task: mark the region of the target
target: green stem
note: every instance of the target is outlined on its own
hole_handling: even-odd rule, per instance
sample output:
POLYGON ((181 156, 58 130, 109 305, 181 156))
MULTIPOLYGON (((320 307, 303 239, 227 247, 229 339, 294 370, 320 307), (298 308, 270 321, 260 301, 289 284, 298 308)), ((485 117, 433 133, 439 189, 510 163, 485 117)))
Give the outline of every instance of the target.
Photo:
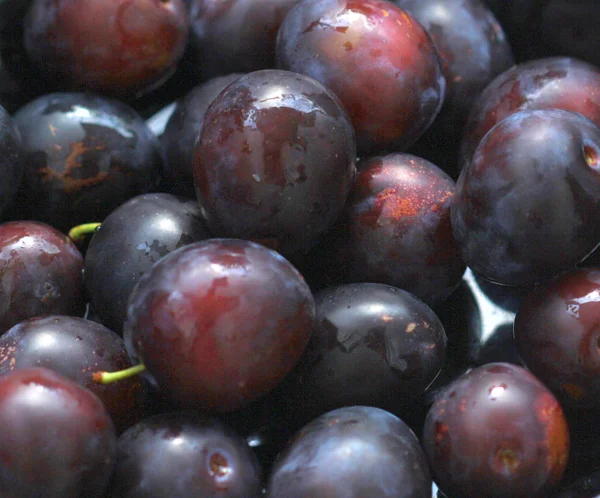
POLYGON ((101 226, 101 223, 97 222, 92 223, 88 223, 80 225, 74 227, 69 231, 68 236, 77 244, 82 243, 87 235, 91 234, 101 226))
POLYGON ((122 380, 130 378, 146 370, 144 364, 139 364, 134 366, 120 371, 112 372, 101 371, 93 373, 93 378, 94 382, 102 384, 108 384, 122 380))

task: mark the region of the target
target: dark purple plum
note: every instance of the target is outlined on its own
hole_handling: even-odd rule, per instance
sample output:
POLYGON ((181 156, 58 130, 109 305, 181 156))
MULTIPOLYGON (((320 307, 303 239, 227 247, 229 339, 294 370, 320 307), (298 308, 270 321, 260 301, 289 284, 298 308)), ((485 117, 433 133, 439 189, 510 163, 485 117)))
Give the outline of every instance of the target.
POLYGON ((296 434, 287 447, 279 456, 270 475, 267 488, 267 498, 362 498, 368 496, 383 498, 406 498, 430 496, 432 483, 426 458, 417 438, 403 421, 385 410, 373 407, 355 406, 330 411, 311 422, 296 434))
POLYGON ((0 335, 16 324, 26 319, 46 314, 78 315, 83 313, 83 257, 73 242, 64 234, 48 225, 32 221, 21 221, 0 224, 0 335))
POLYGON ((84 278, 90 301, 101 322, 116 333, 121 334, 127 311, 127 301, 132 290, 142 275, 148 271, 154 263, 167 254, 180 247, 210 237, 202 221, 198 206, 196 201, 164 193, 153 193, 140 195, 128 200, 108 215, 89 243, 86 251, 84 267, 84 278))
MULTIPOLYGON (((376 282, 391 285, 408 291, 432 306, 440 305, 457 287, 465 270, 452 230, 450 216, 455 190, 454 181, 438 167, 423 159, 409 154, 397 153, 361 161, 359 173, 352 189, 349 200, 337 223, 312 253, 316 261, 316 278, 330 285, 348 282, 376 282)), ((297 263, 311 265, 312 255, 307 263, 297 263)))
POLYGON ((228 86, 207 109, 201 133, 194 150, 194 178, 197 197, 208 228, 215 236, 258 240, 286 255, 308 250, 338 217, 347 199, 356 170, 356 142, 351 123, 339 99, 320 83, 306 76, 282 70, 262 70, 243 76, 228 86))
POLYGON ((459 160, 461 168, 465 167, 471 159, 479 143, 487 132, 496 124, 513 113, 523 110, 556 108, 580 113, 600 127, 600 68, 576 59, 565 57, 550 57, 522 63, 497 76, 476 99, 464 129, 459 160))
POLYGON ((361 283, 344 285, 320 291, 315 295, 316 309, 315 327, 303 358, 285 381, 288 395, 295 400, 298 413, 305 423, 330 410, 346 406, 359 405, 376 406, 401 415, 409 410, 438 375, 444 363, 447 339, 444 327, 434 312, 424 303, 407 292, 397 288, 380 284, 361 283))
POLYGON ((220 93, 230 84, 243 75, 241 72, 217 77, 198 85, 188 92, 185 97, 178 101, 161 137, 161 145, 163 150, 165 163, 164 168, 164 188, 170 192, 192 198, 196 196, 193 177, 194 163, 194 146, 200 134, 205 114, 209 106, 220 93))
POLYGON ((457 171, 459 146, 463 128, 475 99, 494 78, 514 65, 511 48, 500 25, 490 10, 479 0, 393 0, 394 4, 413 15, 424 27, 432 37, 441 59, 443 72, 447 84, 445 100, 442 109, 432 125, 410 151, 416 154, 427 158, 453 174, 457 171))
POLYGON ((62 89, 98 91, 103 94, 121 97, 130 96, 157 86, 173 73, 177 63, 182 56, 188 39, 189 21, 186 8, 182 0, 87 0, 83 2, 75 0, 33 0, 30 5, 24 26, 24 44, 29 56, 51 80, 59 82, 62 89))
POLYGON ((281 23, 288 12, 299 0, 190 0, 190 18, 191 22, 190 45, 196 50, 200 76, 203 81, 230 73, 241 73, 274 68, 276 36, 281 23))
POLYGON ((437 484, 448 496, 466 498, 521 498, 546 497, 562 478, 569 456, 569 431, 564 414, 557 399, 536 377, 522 367, 504 363, 490 363, 470 371, 449 384, 438 394, 427 415, 423 435, 423 443, 437 484))
POLYGON ((547 280, 574 267, 594 250, 600 240, 600 129, 581 114, 555 109, 521 111, 510 116, 496 125, 482 140, 469 165, 462 171, 458 181, 452 211, 452 226, 462 256, 466 264, 477 274, 496 283, 527 286, 547 280))
POLYGON ((72 226, 91 221, 100 222, 114 209, 131 197, 153 190, 157 185, 162 163, 159 142, 142 119, 133 109, 119 101, 96 95, 79 93, 51 93, 31 101, 16 112, 14 118, 22 136, 25 166, 23 182, 23 194, 18 207, 31 218, 48 223, 66 232, 72 226))
POLYGON ((117 464, 109 495, 115 498, 197 498, 259 498, 262 494, 262 479, 260 467, 255 455, 243 439, 227 426, 215 419, 184 412, 173 412, 154 416, 140 422, 121 435, 118 442, 117 464))
POLYGON ((519 307, 514 324, 514 334, 520 356, 525 365, 565 404, 580 407, 600 407, 600 269, 596 267, 574 270, 563 275, 546 284, 535 289, 519 307))
POLYGON ((54 371, 43 368, 23 368, 0 376, 0 423, 3 429, 0 433, 0 494, 6 498, 76 498, 81 497, 98 498, 102 496, 110 480, 115 463, 117 439, 110 417, 99 399, 88 390, 54 371))
MULTIPOLYGON (((23 173, 23 163, 21 143, 21 136, 16 124, 2 104, 0 96, 0 217, 12 203, 17 194, 23 173)), ((0 61, 0 74, 2 70, 0 61)))
POLYGON ((278 253, 254 242, 232 239, 211 239, 182 247, 163 257, 139 281, 129 298, 128 317, 125 326, 125 339, 132 356, 139 356, 165 396, 187 407, 210 411, 232 411, 268 393, 285 377, 298 362, 308 342, 314 324, 315 304, 310 289, 296 269, 278 253))
POLYGON ((121 432, 141 419, 144 414, 143 410, 145 389, 138 376, 107 385, 94 382, 93 375, 96 371, 119 371, 132 366, 122 338, 102 325, 83 318, 57 315, 50 315, 26 320, 14 326, 0 337, 0 375, 16 369, 32 367, 44 367, 55 371, 89 390, 99 397, 109 413, 118 432, 121 432))
POLYGON ((438 53, 433 42, 424 28, 416 19, 391 3, 383 0, 303 0, 288 13, 279 30, 276 50, 278 67, 305 74, 320 81, 339 97, 348 111, 357 135, 358 148, 360 155, 403 150, 413 144, 433 121, 440 109, 445 95, 445 82, 438 53))

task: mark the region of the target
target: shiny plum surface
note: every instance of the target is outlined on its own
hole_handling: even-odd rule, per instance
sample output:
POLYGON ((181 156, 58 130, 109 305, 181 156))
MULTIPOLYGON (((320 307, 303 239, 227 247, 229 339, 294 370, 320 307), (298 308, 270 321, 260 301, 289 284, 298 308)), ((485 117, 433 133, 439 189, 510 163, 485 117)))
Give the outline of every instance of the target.
POLYGON ((3 428, 0 434, 0 493, 7 498, 30 498, 42 496, 49 498, 101 497, 111 477, 115 463, 117 440, 111 420, 100 400, 88 390, 54 371, 43 368, 25 368, 0 376, 0 422, 3 428))
POLYGON ((569 433, 565 416, 557 399, 539 380, 522 367, 504 363, 490 363, 470 371, 449 384, 438 394, 426 418, 423 436, 423 444, 431 465, 435 480, 439 487, 451 497, 472 498, 484 496, 498 498, 502 497, 521 498, 546 497, 559 482, 565 470, 569 452, 569 433))
POLYGON ((200 136, 194 149, 194 177, 197 197, 208 228, 216 236, 250 239, 261 241, 285 255, 308 250, 338 217, 346 201, 355 174, 356 146, 354 131, 346 113, 338 98, 320 83, 306 76, 283 70, 263 70, 244 75, 225 89, 208 108, 200 136))
POLYGON ((48 225, 32 221, 8 222, 0 225, 0 335, 14 325, 26 319, 45 314, 54 314, 77 315, 83 312, 83 257, 73 242, 64 234, 48 225))
POLYGON ((596 267, 574 270, 567 273, 545 285, 538 287, 520 306, 515 319, 514 334, 520 356, 526 366, 552 390, 563 403, 580 407, 599 407, 600 378, 600 270, 596 267))
POLYGON ((471 159, 479 143, 487 132, 498 122, 512 114, 521 110, 554 108, 577 112, 592 120, 596 125, 600 125, 600 68, 574 58, 557 56, 524 62, 497 76, 481 93, 474 104, 464 129, 459 160, 461 168, 465 167, 471 159))
POLYGON ((598 168, 600 161, 600 129, 581 114, 555 109, 521 111, 510 116, 496 125, 482 140, 469 166, 462 171, 457 184, 455 199, 451 209, 453 230, 465 263, 478 275, 501 284, 526 286, 547 280, 555 275, 573 268, 595 249, 600 241, 600 175, 598 168))
POLYGON ((305 74, 320 81, 339 97, 348 111, 357 135, 358 148, 361 155, 406 149, 418 139, 439 112, 444 98, 446 86, 438 53, 433 42, 426 31, 416 19, 390 2, 379 0, 303 0, 290 11, 284 20, 278 34, 276 55, 278 67, 305 74))
POLYGON ((279 456, 272 471, 267 488, 267 498, 306 498, 310 497, 347 498, 361 498, 367 496, 376 496, 382 498, 393 498, 426 497, 431 491, 431 476, 425 456, 416 436, 403 421, 387 411, 372 407, 356 406, 337 409, 322 415, 307 425, 294 436, 287 447, 279 456))
POLYGON ((315 313, 315 303, 309 288, 297 270, 279 254, 253 242, 231 239, 211 239, 187 245, 169 254, 156 263, 140 280, 130 296, 125 333, 126 344, 144 363, 167 397, 188 407, 214 411, 232 411, 265 394, 275 387, 299 360, 311 335, 315 313))
POLYGON ((83 2, 75 0, 32 0, 24 25, 24 44, 29 57, 48 75, 55 81, 60 81, 63 89, 99 91, 103 94, 124 97, 146 90, 159 83, 173 72, 185 49, 189 28, 189 20, 185 6, 181 0, 87 0, 83 2))
POLYGON ((0 374, 5 374, 14 370, 31 367, 44 367, 55 371, 91 391, 101 399, 119 433, 140 420, 144 416, 143 409, 145 389, 139 377, 127 379, 106 386, 93 381, 93 373, 100 371, 116 371, 131 367, 132 363, 125 348, 122 338, 102 325, 82 318, 60 315, 47 315, 26 320, 17 324, 0 337, 0 374))
POLYGON ((162 162, 158 139, 154 136, 138 113, 121 101, 93 94, 60 92, 43 95, 22 107, 13 115, 22 136, 25 165, 23 184, 19 207, 28 217, 49 223, 66 232, 75 225, 92 221, 101 221, 114 209, 133 196, 156 189, 162 162))
POLYGON ((171 412, 144 419, 119 437, 115 472, 109 496, 113 498, 195 498, 199 497, 240 498, 257 498, 262 496, 261 471, 256 457, 245 441, 231 429, 216 419, 185 412, 171 412))
POLYGON ((95 231, 86 251, 84 266, 84 279, 90 302, 102 323, 118 334, 122 334, 123 326, 127 313, 127 302, 132 290, 142 275, 148 271, 163 256, 185 245, 211 237, 202 221, 198 206, 195 200, 164 193, 151 193, 137 196, 125 202, 107 216, 100 228, 95 231))
POLYGON ((351 282, 378 282, 407 290, 433 307, 442 303, 458 286, 465 269, 452 230, 450 215, 455 192, 455 182, 438 167, 421 158, 406 153, 398 153, 363 160, 346 207, 332 231, 328 233, 314 253, 317 263, 316 279, 331 284, 351 282))
POLYGON ((304 423, 330 410, 345 406, 360 405, 375 406, 401 414, 411 409, 413 404, 438 375, 444 363, 447 339, 444 327, 434 312, 424 303, 406 291, 382 284, 359 283, 338 286, 320 291, 315 295, 316 309, 315 327, 303 358, 286 380, 287 393, 294 401, 298 416, 305 418, 304 423))
POLYGON ((164 187, 167 191, 192 198, 196 196, 193 177, 194 163, 194 146, 200 134, 206 111, 215 98, 230 84, 243 75, 243 73, 234 73, 217 77, 198 85, 188 92, 181 100, 177 102, 175 108, 168 121, 161 137, 161 144, 164 156, 164 187))

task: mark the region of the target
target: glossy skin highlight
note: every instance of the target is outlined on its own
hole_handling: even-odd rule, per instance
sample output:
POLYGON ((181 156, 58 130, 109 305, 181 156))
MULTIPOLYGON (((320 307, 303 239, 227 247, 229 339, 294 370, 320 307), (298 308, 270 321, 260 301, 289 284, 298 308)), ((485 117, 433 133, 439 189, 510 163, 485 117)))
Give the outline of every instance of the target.
POLYGON ((25 368, 0 376, 0 422, 3 428, 0 434, 0 493, 7 498, 20 498, 42 496, 49 498, 75 498, 83 496, 97 498, 102 496, 109 482, 115 463, 117 440, 111 420, 100 400, 88 390, 54 371, 43 368, 25 368))
POLYGON ((316 277, 330 284, 353 282, 376 282, 401 288, 413 294, 433 307, 441 304, 459 284, 465 269, 451 228, 450 213, 455 194, 455 182, 438 167, 421 158, 409 154, 398 153, 373 158, 363 161, 346 206, 335 227, 323 240, 314 253, 319 266, 318 272, 326 276, 316 277))
POLYGON ((555 393, 564 404, 579 407, 598 407, 600 394, 600 315, 600 272, 597 267, 574 270, 563 275, 543 286, 536 288, 520 306, 515 319, 514 334, 520 356, 526 366, 555 393))
POLYGON ((306 283, 294 267, 277 253, 252 242, 233 239, 211 239, 185 246, 167 255, 142 277, 130 297, 125 332, 126 344, 134 356, 140 357, 166 397, 188 407, 208 411, 232 411, 267 393, 275 387, 300 359, 312 331, 315 313, 314 299, 306 283))
POLYGON ((288 13, 279 31, 276 50, 278 67, 305 74, 323 83, 339 97, 348 111, 357 135, 358 150, 361 156, 388 151, 404 150, 414 143, 432 122, 439 111, 444 98, 446 85, 437 51, 430 37, 416 19, 389 2, 377 0, 303 0, 288 13))
POLYGON ((494 498, 528 498, 549 496, 552 490, 560 481, 565 469, 569 452, 569 432, 563 412, 556 398, 539 380, 522 367, 505 363, 491 363, 472 370, 450 383, 437 395, 426 418, 423 434, 423 444, 433 471, 435 482, 449 496, 460 496, 464 498, 479 498, 483 496, 494 498))
POLYGON ((585 62, 567 57, 550 57, 522 63, 497 76, 484 90, 479 96, 471 111, 463 133, 459 162, 461 168, 465 167, 471 159, 479 143, 487 132, 501 120, 518 111, 527 110, 552 108, 578 112, 600 126, 600 68, 585 62))
POLYGON ((64 234, 46 224, 31 221, 9 222, 0 225, 0 335, 14 325, 26 319, 45 314, 54 314, 77 315, 83 312, 83 279, 82 275, 83 257, 73 242, 64 234))
POLYGON ((267 498, 362 498, 368 496, 383 498, 406 498, 428 496, 431 491, 431 476, 424 453, 417 438, 405 423, 387 411, 372 407, 354 406, 331 411, 319 417, 308 424, 293 437, 279 456, 272 470, 267 487, 267 498))
POLYGON ((31 3, 25 22, 24 43, 28 56, 55 81, 61 81, 61 89, 90 90, 117 97, 131 97, 139 92, 148 90, 170 76, 183 53, 188 39, 189 21, 185 4, 180 0, 87 0, 83 2, 75 0, 35 0, 31 3))
POLYGON ((126 318, 128 298, 139 279, 145 273, 162 257, 175 250, 188 244, 209 238, 210 235, 202 221, 197 201, 164 193, 151 193, 137 196, 124 203, 112 212, 95 232, 86 250, 84 266, 84 279, 90 302, 103 324, 118 334, 122 334, 124 322, 126 318))
POLYGON ((59 92, 44 95, 28 103, 15 113, 14 118, 21 132, 25 163, 23 186, 24 194, 19 206, 31 218, 46 222, 66 232, 72 227, 81 223, 102 221, 111 211, 133 196, 153 190, 156 186, 162 162, 158 141, 141 117, 131 108, 118 100, 91 94, 59 92))
POLYGON ((223 498, 258 498, 262 495, 261 470, 255 455, 245 441, 231 429, 216 419, 186 412, 169 412, 145 419, 121 435, 118 442, 117 466, 108 498, 132 498, 136 497, 169 498, 176 496, 180 498, 214 497, 223 498))
POLYGON ((339 99, 320 83, 306 76, 282 70, 263 70, 243 76, 226 88, 210 106, 206 113, 201 134, 194 149, 194 177, 197 197, 208 228, 216 236, 249 239, 263 242, 286 256, 310 249, 340 214, 347 199, 356 169, 356 142, 351 123, 339 99))
POLYGON ((0 337, 0 374, 5 374, 17 369, 32 367, 44 367, 55 371, 89 390, 99 397, 109 413, 118 432, 121 432, 141 419, 144 415, 145 388, 140 377, 134 377, 107 385, 100 384, 93 381, 93 373, 100 371, 114 372, 131 367, 132 363, 126 351, 122 338, 102 325, 82 318, 60 315, 47 315, 26 320, 17 324, 0 337))
POLYGON ((375 406, 397 413, 406 412, 438 375, 444 362, 447 342, 445 330, 435 313, 424 303, 406 291, 382 284, 360 283, 343 285, 323 290, 315 294, 316 310, 316 323, 309 343, 300 363, 286 379, 287 393, 295 400, 296 414, 302 416, 304 424, 331 409, 355 405, 375 406))
POLYGON ((478 275, 499 284, 527 286, 546 281, 562 272, 572 269, 595 249, 600 241, 600 173, 598 168, 600 155, 600 129, 582 115, 557 109, 523 111, 512 115, 496 125, 482 140, 469 166, 462 171, 457 184, 455 200, 452 209, 452 226, 463 260, 478 275))

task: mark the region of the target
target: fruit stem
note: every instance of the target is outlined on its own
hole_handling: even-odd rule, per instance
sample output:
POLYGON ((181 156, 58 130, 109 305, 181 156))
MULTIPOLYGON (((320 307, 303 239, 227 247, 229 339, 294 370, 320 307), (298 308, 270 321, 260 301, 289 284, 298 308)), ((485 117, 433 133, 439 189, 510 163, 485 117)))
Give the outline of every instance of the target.
POLYGON ((101 371, 93 373, 93 381, 97 383, 106 385, 114 382, 127 379, 132 377, 146 370, 144 364, 139 364, 120 371, 112 372, 101 371))
POLYGON ((71 240, 77 244, 82 243, 87 235, 93 233, 102 224, 98 222, 88 223, 79 225, 74 227, 69 231, 68 235, 71 240))

